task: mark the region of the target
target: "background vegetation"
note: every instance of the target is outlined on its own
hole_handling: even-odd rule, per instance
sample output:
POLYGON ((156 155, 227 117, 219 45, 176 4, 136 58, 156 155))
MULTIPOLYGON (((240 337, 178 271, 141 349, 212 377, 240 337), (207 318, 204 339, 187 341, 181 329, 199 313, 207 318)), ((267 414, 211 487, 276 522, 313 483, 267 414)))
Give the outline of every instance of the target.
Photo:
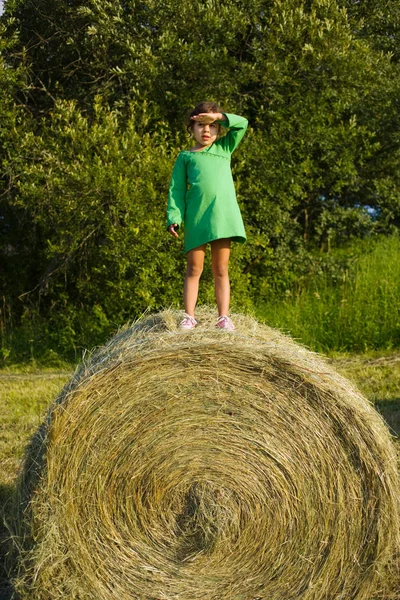
MULTIPOLYGON (((164 218, 169 175, 178 151, 190 143, 183 125, 186 112, 201 99, 216 99, 226 110, 248 116, 251 128, 232 162, 237 190, 248 234, 248 244, 235 247, 231 265, 234 308, 251 310, 318 349, 357 350, 400 346, 399 325, 400 126, 400 0, 289 0, 165 1, 112 0, 7 0, 1 21, 0 96, 0 349, 2 364, 35 358, 50 363, 60 356, 75 360, 85 348, 101 343, 119 326, 146 310, 180 304, 184 265, 181 244, 166 236, 164 218)), ((201 302, 213 300, 212 279, 208 266, 202 286, 201 302)))

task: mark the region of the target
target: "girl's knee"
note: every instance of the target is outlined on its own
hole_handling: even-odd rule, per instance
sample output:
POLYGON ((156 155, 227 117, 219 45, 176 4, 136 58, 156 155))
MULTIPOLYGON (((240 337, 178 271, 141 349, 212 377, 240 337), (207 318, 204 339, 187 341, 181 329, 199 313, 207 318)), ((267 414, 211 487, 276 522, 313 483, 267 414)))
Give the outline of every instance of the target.
POLYGON ((189 277, 193 277, 200 278, 201 275, 203 270, 203 266, 202 265, 192 264, 188 264, 187 267, 186 272, 186 276, 189 277))
POLYGON ((228 264, 222 263, 217 263, 212 265, 212 269, 214 277, 215 278, 228 278, 228 264))

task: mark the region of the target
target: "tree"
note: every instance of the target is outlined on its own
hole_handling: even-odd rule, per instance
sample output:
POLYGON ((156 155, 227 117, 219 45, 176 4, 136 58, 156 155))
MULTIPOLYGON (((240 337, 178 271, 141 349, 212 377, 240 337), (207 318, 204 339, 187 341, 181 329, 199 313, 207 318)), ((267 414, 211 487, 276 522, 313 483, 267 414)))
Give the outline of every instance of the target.
POLYGON ((99 94, 112 105, 127 106, 132 99, 139 105, 144 98, 149 106, 154 108, 155 116, 170 119, 176 124, 195 98, 211 95, 223 100, 236 93, 236 66, 243 61, 243 55, 247 50, 253 15, 259 13, 263 4, 260 0, 241 2, 230 0, 221 4, 213 1, 188 3, 178 0, 155 1, 121 0, 115 1, 83 0, 19 0, 12 10, 16 26, 20 31, 20 44, 32 61, 32 89, 31 102, 37 109, 49 107, 52 98, 77 99, 82 108, 91 109, 94 97, 99 94))
MULTIPOLYGON (((301 0, 202 2, 167 0, 163 2, 79 0, 9 0, 8 11, 14 18, 7 31, 18 39, 17 52, 9 56, 9 64, 17 68, 23 55, 30 66, 24 90, 26 114, 32 115, 16 138, 10 137, 9 173, 16 183, 6 196, 8 211, 18 211, 30 224, 28 245, 32 250, 29 274, 25 268, 18 294, 24 299, 18 314, 35 314, 50 324, 56 309, 72 326, 65 348, 85 339, 85 322, 92 332, 100 332, 149 306, 154 307, 177 300, 172 274, 182 268, 179 253, 163 236, 163 217, 169 173, 178 149, 188 144, 182 120, 187 109, 200 99, 216 99, 229 111, 248 115, 251 127, 233 162, 239 200, 249 235, 249 244, 236 248, 233 266, 234 283, 245 294, 269 294, 272 288, 284 289, 309 270, 321 254, 352 239, 396 226, 400 214, 398 170, 398 83, 396 62, 365 35, 358 15, 335 0, 301 0), (157 249, 155 261, 147 262, 146 257, 157 249), (156 199, 148 210, 148 197, 156 199), (135 237, 138 226, 143 235, 135 237)), ((60 319, 54 321, 54 331, 60 330, 60 319)))
POLYGON ((311 3, 307 11, 302 2, 276 2, 274 10, 260 23, 253 41, 253 77, 249 105, 254 115, 254 135, 247 142, 241 175, 246 178, 246 217, 257 232, 259 242, 254 247, 251 261, 256 283, 264 285, 264 275, 283 270, 278 256, 286 257, 284 272, 293 271, 297 262, 299 268, 309 269, 310 261, 304 253, 318 247, 324 250, 345 243, 350 238, 364 235, 374 227, 369 208, 377 206, 377 189, 368 176, 368 167, 381 150, 377 131, 380 121, 375 119, 372 125, 362 118, 365 111, 382 105, 378 98, 378 90, 382 91, 383 73, 391 68, 389 58, 373 51, 366 42, 355 39, 345 12, 334 2, 322 0, 311 3), (271 246, 276 249, 272 257, 270 252, 271 246))
POLYGON ((393 228, 398 229, 400 222, 400 177, 399 173, 400 151, 399 117, 400 75, 400 0, 387 0, 355 2, 354 0, 340 0, 339 4, 345 7, 353 33, 357 38, 366 42, 379 55, 387 59, 381 61, 367 100, 358 110, 358 120, 370 128, 374 135, 377 150, 366 165, 362 173, 363 186, 360 192, 370 200, 371 205, 375 208, 380 230, 386 232, 393 228))
MULTIPOLYGON (((13 168, 13 154, 18 141, 18 132, 25 129, 27 124, 24 118, 24 110, 18 98, 18 92, 25 87, 26 66, 21 56, 16 67, 12 67, 10 58, 17 44, 17 36, 6 35, 6 27, 4 20, 0 21, 0 327, 3 332, 14 324, 18 324, 18 317, 13 323, 13 311, 12 307, 26 279, 24 269, 20 268, 22 262, 29 263, 31 259, 30 254, 21 242, 25 214, 10 204, 11 190, 15 181, 15 174, 13 168), (16 272, 20 273, 17 281, 15 276, 16 272)), ((2 350, 0 346, 0 356, 2 350)))
POLYGON ((361 2, 357 0, 339 0, 339 5, 345 7, 352 26, 353 31, 357 38, 367 40, 370 46, 376 49, 392 55, 394 61, 398 62, 400 58, 400 4, 399 0, 364 0, 361 2))

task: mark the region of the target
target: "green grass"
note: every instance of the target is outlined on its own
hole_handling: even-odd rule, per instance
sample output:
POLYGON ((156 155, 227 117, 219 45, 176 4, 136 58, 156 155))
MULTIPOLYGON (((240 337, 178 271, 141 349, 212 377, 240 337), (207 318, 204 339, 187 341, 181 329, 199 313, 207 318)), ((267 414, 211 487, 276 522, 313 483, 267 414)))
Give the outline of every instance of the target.
MULTIPOLYGON (((26 444, 43 419, 47 406, 70 377, 70 373, 62 371, 50 372, 44 370, 36 372, 12 370, 0 371, 0 471, 0 511, 3 511, 7 519, 7 503, 13 492, 17 475, 26 444)), ((10 593, 4 571, 4 554, 0 551, 0 600, 8 600, 10 593)), ((0 524, 0 546, 5 551, 2 541, 8 536, 1 519, 0 524)))
POLYGON ((0 433, 1 484, 8 484, 14 480, 27 440, 43 419, 43 414, 51 399, 55 396, 70 375, 63 372, 13 373, 0 371, 0 408, 1 414, 0 433))
POLYGON ((279 302, 266 302, 258 305, 256 313, 258 317, 271 325, 289 333, 295 338, 316 351, 364 352, 375 349, 388 350, 400 347, 400 237, 386 237, 364 243, 363 248, 357 247, 358 257, 350 268, 342 273, 341 280, 335 281, 325 276, 313 277, 298 293, 288 289, 286 298, 279 302))
MULTIPOLYGON (((396 437, 400 438, 400 354, 379 355, 375 352, 367 356, 333 356, 332 360, 338 371, 355 383, 368 399, 375 404, 376 408, 383 416, 392 432, 396 437)), ((400 454, 400 442, 397 442, 397 446, 400 454)))
MULTIPOLYGON (((0 413, 1 417, 0 428, 0 504, 7 518, 7 503, 13 491, 18 471, 26 444, 31 436, 43 419, 48 405, 71 375, 71 371, 61 371, 37 370, 31 371, 14 369, 12 370, 0 370, 0 413)), ((371 353, 367 356, 341 355, 332 355, 330 359, 339 371, 357 384, 369 399, 374 402, 377 408, 383 415, 394 434, 400 435, 400 353, 381 355, 371 353)), ((10 594, 5 574, 0 568, 0 600, 9 600, 10 594)), ((6 530, 0 526, 0 540, 6 538, 6 530)), ((379 600, 391 600, 396 597, 382 595, 379 600)), ((400 442, 396 443, 400 451, 400 442)))

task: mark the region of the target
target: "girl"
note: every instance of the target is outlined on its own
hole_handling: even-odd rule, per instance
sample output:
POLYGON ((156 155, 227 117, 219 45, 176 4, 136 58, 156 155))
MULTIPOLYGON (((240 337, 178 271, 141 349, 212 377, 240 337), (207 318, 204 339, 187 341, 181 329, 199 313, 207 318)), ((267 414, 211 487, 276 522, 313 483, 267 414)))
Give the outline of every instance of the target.
POLYGON ((199 281, 203 269, 206 244, 210 242, 212 257, 212 270, 215 282, 215 293, 219 316, 215 326, 227 330, 233 330, 234 326, 228 315, 230 299, 230 286, 228 274, 228 265, 232 240, 244 243, 246 239, 243 223, 236 197, 230 165, 231 154, 239 144, 245 133, 248 123, 245 118, 222 112, 217 104, 210 102, 201 102, 190 114, 190 123, 187 128, 193 135, 195 144, 191 149, 180 152, 174 166, 170 184, 167 214, 167 229, 174 237, 178 237, 177 230, 183 220, 185 225, 184 238, 184 250, 187 254, 187 267, 184 288, 184 318, 180 325, 181 329, 193 329, 197 323, 194 317, 194 313, 198 295, 199 281), (221 125, 230 129, 225 136, 220 137, 221 125))

